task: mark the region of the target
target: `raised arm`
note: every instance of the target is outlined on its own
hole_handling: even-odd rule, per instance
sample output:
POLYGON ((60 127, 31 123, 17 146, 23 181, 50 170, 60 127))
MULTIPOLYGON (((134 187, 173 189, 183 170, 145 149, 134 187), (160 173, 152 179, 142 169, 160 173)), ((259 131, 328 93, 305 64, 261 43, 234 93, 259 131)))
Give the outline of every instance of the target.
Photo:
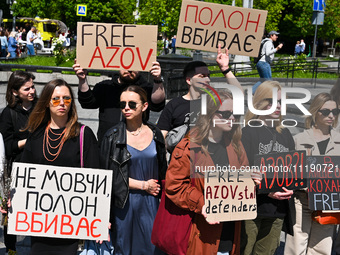
POLYGON ((230 67, 229 66, 229 59, 228 48, 225 48, 225 53, 223 53, 221 49, 221 45, 219 43, 217 54, 216 61, 221 71, 226 78, 228 84, 233 85, 237 87, 244 93, 244 91, 241 85, 237 79, 231 71, 230 67))
POLYGON ((76 63, 76 58, 75 60, 75 64, 73 66, 73 70, 75 71, 77 78, 78 76, 79 83, 78 87, 79 91, 83 92, 87 92, 89 89, 89 85, 88 85, 86 77, 87 71, 83 69, 80 65, 76 63))
POLYGON ((153 65, 150 70, 151 75, 152 74, 154 81, 153 89, 152 91, 151 100, 154 104, 158 104, 164 101, 165 99, 165 92, 161 75, 161 67, 158 61, 152 63, 153 65))

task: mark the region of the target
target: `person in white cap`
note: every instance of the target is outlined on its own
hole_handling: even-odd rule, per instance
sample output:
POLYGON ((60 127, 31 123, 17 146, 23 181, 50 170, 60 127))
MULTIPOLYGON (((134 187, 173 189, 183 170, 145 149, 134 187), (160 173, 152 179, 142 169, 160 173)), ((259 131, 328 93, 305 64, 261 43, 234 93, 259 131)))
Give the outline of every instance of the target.
POLYGON ((283 47, 283 45, 281 42, 275 49, 274 44, 274 42, 277 41, 279 33, 275 31, 271 31, 268 35, 268 38, 263 39, 261 43, 261 45, 260 52, 261 50, 260 58, 256 65, 258 72, 260 76, 260 81, 257 82, 253 87, 253 95, 254 93, 257 88, 263 81, 272 79, 271 64, 274 58, 275 53, 283 47))

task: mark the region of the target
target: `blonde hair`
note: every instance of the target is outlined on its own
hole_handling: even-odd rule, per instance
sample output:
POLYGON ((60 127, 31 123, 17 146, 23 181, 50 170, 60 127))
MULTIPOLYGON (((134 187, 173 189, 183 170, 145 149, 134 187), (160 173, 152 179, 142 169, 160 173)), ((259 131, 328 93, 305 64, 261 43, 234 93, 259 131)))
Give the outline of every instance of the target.
MULTIPOLYGON (((308 129, 315 125, 316 121, 316 117, 318 113, 318 112, 326 102, 330 101, 334 101, 336 104, 336 108, 338 108, 338 104, 337 101, 335 101, 329 93, 321 93, 316 96, 315 97, 312 101, 309 108, 309 112, 312 114, 306 118, 305 123, 305 127, 308 129)), ((338 119, 338 115, 335 116, 335 121, 333 122, 332 127, 334 127, 337 125, 338 119)))
MULTIPOLYGON (((273 89, 276 88, 280 91, 281 91, 281 85, 276 81, 265 81, 257 88, 255 93, 253 97, 253 105, 255 109, 259 110, 263 110, 268 106, 270 102, 265 99, 269 99, 273 98, 273 89)), ((245 116, 245 120, 247 124, 249 120, 258 119, 259 119, 259 115, 256 115, 249 110, 248 110, 245 116)), ((282 115, 280 113, 279 120, 280 121, 274 121, 273 124, 278 132, 281 133, 283 128, 284 128, 281 124, 282 119, 282 115)))
MULTIPOLYGON (((213 124, 213 119, 214 115, 221 105, 219 101, 214 94, 214 100, 210 97, 207 98, 207 114, 199 116, 196 123, 196 127, 190 132, 190 141, 201 144, 202 148, 205 153, 208 153, 208 148, 207 150, 209 131, 213 124), (215 105, 215 100, 217 102, 215 105)), ((224 138, 228 138, 231 141, 233 148, 237 155, 239 160, 244 152, 241 148, 240 143, 242 134, 240 125, 233 124, 230 132, 224 132, 224 138)), ((233 99, 232 94, 228 91, 225 90, 221 91, 217 91, 220 97, 222 102, 228 99, 233 99)), ((236 119, 236 123, 240 120, 236 119)))

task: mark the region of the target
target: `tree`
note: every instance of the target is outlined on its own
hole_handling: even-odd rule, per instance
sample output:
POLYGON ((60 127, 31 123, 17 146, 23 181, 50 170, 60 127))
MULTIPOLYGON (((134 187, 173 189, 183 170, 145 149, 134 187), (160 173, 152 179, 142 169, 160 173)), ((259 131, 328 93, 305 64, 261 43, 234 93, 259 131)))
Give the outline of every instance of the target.
POLYGON ((52 1, 46 0, 33 1, 27 0, 17 0, 17 3, 14 5, 15 9, 15 15, 23 17, 34 17, 38 16, 42 18, 58 19, 62 21, 73 30, 76 28, 76 24, 80 19, 80 17, 76 16, 76 8, 77 4, 86 4, 88 9, 87 12, 87 16, 82 18, 82 21, 115 23, 133 23, 134 19, 133 12, 135 9, 136 0, 110 0, 106 1, 94 0, 86 0, 82 1, 78 0, 70 0, 66 1, 62 0, 56 0, 52 1))

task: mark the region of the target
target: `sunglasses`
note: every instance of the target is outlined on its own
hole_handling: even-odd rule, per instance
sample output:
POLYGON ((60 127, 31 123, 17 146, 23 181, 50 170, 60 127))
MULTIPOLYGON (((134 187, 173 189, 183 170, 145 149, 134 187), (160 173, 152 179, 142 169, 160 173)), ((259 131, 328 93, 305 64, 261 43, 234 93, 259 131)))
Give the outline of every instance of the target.
POLYGON ((121 101, 119 104, 120 109, 125 109, 127 103, 128 105, 128 107, 133 110, 136 109, 137 105, 137 103, 133 101, 125 102, 127 101, 121 101))
MULTIPOLYGON (((52 105, 56 107, 56 106, 60 105, 61 99, 60 97, 53 97, 51 100, 52 105)), ((68 96, 64 96, 66 97, 62 97, 65 107, 66 106, 70 105, 71 101, 72 103, 72 98, 68 96)))
POLYGON ((331 110, 329 109, 322 109, 317 112, 320 112, 323 116, 327 116, 325 117, 329 116, 330 112, 331 113, 335 116, 337 116, 339 113, 339 109, 336 108, 331 110))
MULTIPOLYGON (((273 103, 273 99, 271 98, 265 98, 264 100, 268 101, 271 106, 273 103)), ((277 101, 281 106, 281 99, 280 99, 278 100, 277 101)))
POLYGON ((229 119, 231 116, 232 115, 236 118, 240 117, 238 116, 240 115, 234 115, 232 111, 216 111, 216 113, 221 114, 221 116, 225 119, 229 119))

